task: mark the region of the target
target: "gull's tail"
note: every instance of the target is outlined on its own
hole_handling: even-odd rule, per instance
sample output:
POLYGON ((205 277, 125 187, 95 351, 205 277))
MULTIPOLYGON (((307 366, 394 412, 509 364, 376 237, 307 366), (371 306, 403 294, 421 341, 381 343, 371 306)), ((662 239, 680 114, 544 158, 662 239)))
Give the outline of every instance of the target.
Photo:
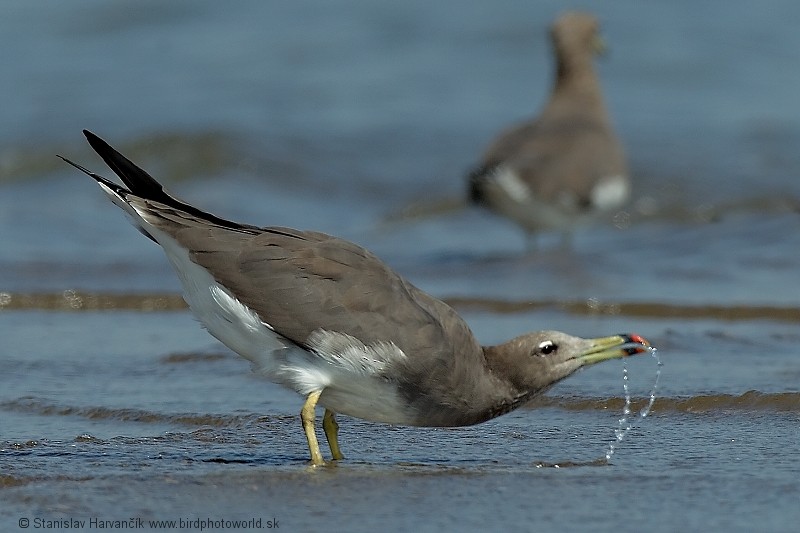
POLYGON ((235 229, 242 228, 239 224, 220 218, 181 201, 167 193, 159 182, 100 138, 88 130, 82 130, 91 146, 127 187, 127 189, 62 156, 58 157, 96 180, 100 186, 113 202, 127 213, 136 227, 149 238, 156 240, 148 229, 153 226, 147 219, 165 208, 179 211, 219 226, 235 229))

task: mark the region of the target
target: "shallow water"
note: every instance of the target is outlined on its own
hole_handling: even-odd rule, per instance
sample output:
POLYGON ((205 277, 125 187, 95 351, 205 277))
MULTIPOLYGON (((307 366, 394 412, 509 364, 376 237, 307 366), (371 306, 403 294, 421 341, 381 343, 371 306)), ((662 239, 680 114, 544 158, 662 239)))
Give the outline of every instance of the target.
MULTIPOLYGON (((629 152, 636 179, 634 202, 607 223, 576 232, 570 249, 559 248, 557 235, 543 235, 535 252, 526 253, 523 235, 511 224, 463 204, 464 175, 496 130, 535 111, 551 83, 545 26, 563 6, 561 2, 494 1, 491 6, 412 2, 394 5, 235 2, 105 3, 85 2, 8 2, 0 19, 0 42, 7 55, 0 88, 0 319, 0 524, 11 531, 24 518, 125 520, 263 519, 290 530, 447 530, 740 531, 794 531, 800 516, 800 329, 800 156, 797 3, 784 1, 762 6, 680 1, 655 6, 629 1, 598 7, 611 53, 599 65, 611 111, 629 152), (300 398, 251 374, 247 364, 204 333, 183 306, 176 279, 158 248, 136 233, 90 181, 54 157, 57 152, 100 172, 107 172, 83 141, 80 129, 91 128, 153 173, 184 199, 237 221, 321 230, 364 244, 419 286, 454 305, 486 345, 532 329, 558 329, 589 337, 631 330, 653 341, 664 364, 653 409, 603 461, 624 407, 621 361, 582 370, 525 408, 476 427, 448 429, 394 427, 341 417, 341 442, 347 459, 330 468, 310 469, 299 419, 300 398)), ((652 357, 626 359, 634 413, 645 404, 656 370, 652 357)))

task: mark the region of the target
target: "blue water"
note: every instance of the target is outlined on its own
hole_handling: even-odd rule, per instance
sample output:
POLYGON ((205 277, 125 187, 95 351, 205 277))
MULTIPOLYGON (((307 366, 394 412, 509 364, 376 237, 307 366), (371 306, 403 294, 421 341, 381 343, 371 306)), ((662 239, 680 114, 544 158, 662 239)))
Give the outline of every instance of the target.
MULTIPOLYGON (((569 250, 557 247, 558 235, 543 235, 537 253, 526 253, 524 235, 509 222, 464 204, 465 175, 493 135, 510 123, 533 115, 547 96, 552 78, 546 26, 566 7, 562 2, 437 3, 134 1, 10 2, 0 7, 0 95, 0 521, 11 531, 22 518, 276 518, 284 530, 404 530, 796 531, 800 435, 800 289, 800 124, 798 3, 620 2, 587 5, 599 16, 610 52, 597 64, 609 108, 630 157, 634 178, 634 200, 612 222, 578 231, 569 250), (251 374, 247 364, 207 335, 184 309, 156 312, 122 303, 122 298, 150 294, 174 298, 179 284, 159 249, 135 232, 90 180, 54 157, 57 153, 107 174, 80 134, 84 127, 96 132, 162 180, 183 199, 235 221, 321 230, 364 244, 417 285, 439 297, 453 299, 482 343, 497 343, 531 329, 559 329, 587 337, 632 330, 652 340, 665 364, 653 412, 627 435, 608 466, 595 466, 613 440, 622 408, 622 362, 599 365, 558 384, 541 402, 477 427, 445 429, 391 427, 342 417, 341 441, 347 459, 334 468, 309 471, 298 415, 301 398, 251 374), (64 291, 107 295, 118 307, 65 311, 36 297, 59 298, 64 291), (502 310, 520 302, 546 302, 541 308, 502 310)), ((651 357, 627 361, 634 406, 651 390, 656 368, 651 357)))

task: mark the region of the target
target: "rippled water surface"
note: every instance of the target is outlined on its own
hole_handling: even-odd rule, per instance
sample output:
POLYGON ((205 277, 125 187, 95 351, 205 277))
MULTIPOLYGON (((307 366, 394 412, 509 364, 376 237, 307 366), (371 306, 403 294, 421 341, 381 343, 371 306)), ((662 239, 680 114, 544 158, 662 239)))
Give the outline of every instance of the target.
POLYGON ((294 531, 520 530, 551 531, 796 531, 800 490, 800 129, 797 4, 785 0, 762 5, 677 1, 654 6, 628 0, 597 8, 611 52, 598 66, 610 107, 636 176, 634 201, 605 224, 582 229, 564 249, 557 235, 543 235, 532 252, 517 227, 463 203, 464 176, 489 138, 507 123, 532 114, 545 97, 551 80, 545 27, 564 6, 559 2, 426 3, 292 2, 14 2, 1 8, 0 39, 6 61, 0 77, 0 438, 0 522, 5 530, 62 520, 258 520, 294 531), (455 306, 485 345, 534 329, 557 329, 588 337, 632 330, 653 342, 664 365, 654 406, 604 461, 624 406, 623 363, 627 368, 634 412, 644 406, 657 371, 654 359, 645 356, 591 367, 564 381, 529 406, 479 426, 448 429, 394 427, 341 417, 341 442, 346 459, 333 467, 310 469, 298 415, 302 398, 251 374, 247 363, 208 336, 184 308, 176 279, 158 248, 135 232, 89 179, 63 164, 56 153, 106 173, 81 136, 82 128, 92 129, 157 176, 183 199, 236 221, 327 231, 367 246, 417 285, 455 306))

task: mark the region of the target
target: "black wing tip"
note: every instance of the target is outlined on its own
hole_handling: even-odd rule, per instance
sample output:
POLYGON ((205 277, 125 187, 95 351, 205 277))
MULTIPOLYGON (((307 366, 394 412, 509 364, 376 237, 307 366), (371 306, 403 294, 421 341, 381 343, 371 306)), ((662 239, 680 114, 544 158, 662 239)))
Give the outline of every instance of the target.
POLYGON ((88 142, 94 147, 96 144, 102 146, 111 146, 100 137, 91 131, 87 129, 83 129, 82 131, 88 142))
POLYGON ((467 178, 468 186, 468 191, 467 196, 471 203, 478 205, 486 203, 484 187, 497 168, 496 162, 491 164, 484 164, 475 168, 469 173, 467 178))
POLYGON ((102 176, 74 162, 63 156, 56 154, 56 156, 68 164, 94 179, 95 181, 108 187, 120 195, 128 194, 130 191, 124 188, 102 176))
POLYGON ((93 149, 123 182, 128 189, 121 187, 115 183, 92 172, 85 168, 62 157, 67 162, 118 193, 122 195, 133 195, 148 200, 156 201, 180 210, 223 227, 234 229, 240 229, 243 225, 217 217, 174 198, 165 191, 160 183, 98 136, 87 129, 82 129, 83 133, 93 149))
MULTIPOLYGON (((108 180, 100 175, 77 163, 60 154, 56 154, 56 157, 60 158, 63 161, 82 172, 88 175, 98 181, 108 182, 108 180)), ((83 129, 83 132, 91 142, 92 138, 102 141, 101 139, 88 130, 83 129)))
POLYGON ((59 154, 56 154, 56 156, 68 164, 88 175, 94 177, 94 173, 86 168, 82 166, 59 154))
POLYGON ((134 163, 104 140, 89 130, 84 129, 83 133, 92 148, 133 193, 144 198, 156 200, 168 203, 171 198, 163 189, 162 185, 144 170, 134 163))
POLYGON ((102 157, 106 154, 114 154, 121 155, 115 150, 104 140, 92 132, 86 129, 81 130, 92 148, 102 157))

